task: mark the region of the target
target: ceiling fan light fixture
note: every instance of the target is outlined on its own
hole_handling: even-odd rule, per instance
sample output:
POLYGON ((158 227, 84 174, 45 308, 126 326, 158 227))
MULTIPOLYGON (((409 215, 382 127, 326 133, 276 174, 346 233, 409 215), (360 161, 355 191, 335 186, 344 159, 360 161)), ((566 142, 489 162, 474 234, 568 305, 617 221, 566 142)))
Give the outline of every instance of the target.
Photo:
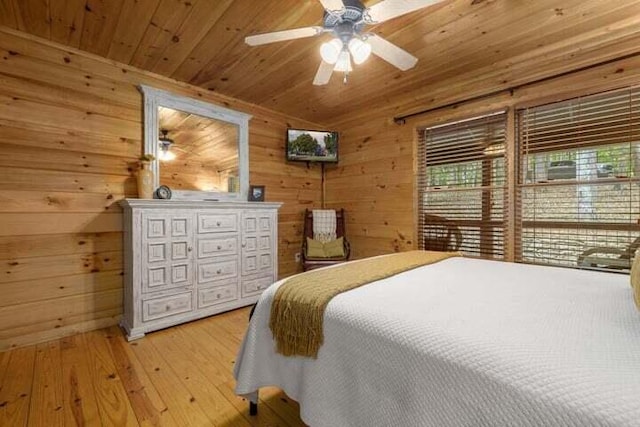
POLYGON ((370 44, 364 41, 357 37, 354 37, 349 41, 348 48, 353 58, 353 60, 357 65, 361 64, 366 61, 372 52, 372 48, 370 44))
POLYGON ((174 160, 176 156, 175 155, 171 150, 170 152, 167 146, 166 150, 163 146, 158 154, 158 157, 160 161, 170 161, 174 160))
POLYGON ((343 49, 343 44, 341 40, 336 37, 328 42, 326 42, 321 45, 320 52, 322 59, 326 62, 330 64, 336 64, 343 49))
POLYGON ((351 63, 351 56, 348 50, 345 49, 340 52, 338 59, 335 66, 334 71, 349 73, 353 70, 351 63))
POLYGON ((160 136, 158 140, 160 151, 158 152, 158 156, 159 160, 164 161, 170 161, 175 159, 175 153, 171 152, 170 148, 174 141, 167 136, 169 130, 163 129, 161 131, 162 135, 160 136))
POLYGON ((314 86, 328 85, 333 71, 345 72, 343 81, 345 84, 348 74, 352 71, 351 56, 357 65, 362 64, 372 54, 404 72, 416 66, 418 58, 373 32, 368 32, 365 27, 387 21, 431 6, 445 0, 370 0, 365 3, 376 3, 368 7, 363 4, 364 0, 318 0, 324 8, 322 26, 304 27, 247 36, 245 42, 252 46, 312 37, 328 33, 333 34, 333 39, 323 44, 320 48, 322 60, 313 81, 314 86))

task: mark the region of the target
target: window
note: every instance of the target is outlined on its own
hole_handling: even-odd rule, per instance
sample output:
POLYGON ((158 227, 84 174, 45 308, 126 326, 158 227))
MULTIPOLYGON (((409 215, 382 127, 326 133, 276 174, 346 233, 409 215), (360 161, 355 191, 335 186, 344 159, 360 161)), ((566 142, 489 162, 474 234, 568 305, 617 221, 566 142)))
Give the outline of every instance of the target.
POLYGON ((504 257, 504 214, 506 187, 505 144, 506 115, 501 113, 443 126, 419 129, 418 161, 418 240, 421 248, 433 250, 460 250, 469 255, 500 259, 504 257))
POLYGON ((640 89, 625 89, 517 111, 519 158, 518 191, 521 208, 520 226, 516 230, 518 243, 517 260, 531 263, 611 269, 628 269, 635 250, 639 244, 640 194, 640 89))

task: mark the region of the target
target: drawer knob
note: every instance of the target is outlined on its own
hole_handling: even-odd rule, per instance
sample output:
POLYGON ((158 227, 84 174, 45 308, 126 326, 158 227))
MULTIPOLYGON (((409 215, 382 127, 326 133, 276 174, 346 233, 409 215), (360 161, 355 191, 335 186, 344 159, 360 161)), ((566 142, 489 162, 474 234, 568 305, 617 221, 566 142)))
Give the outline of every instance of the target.
POLYGON ((221 245, 217 246, 217 250, 221 250, 223 248, 220 246, 221 245))
POLYGON ((221 270, 219 268, 216 272, 216 274, 221 274, 221 270))
POLYGON ((216 293, 216 298, 221 298, 221 294, 219 292, 217 295, 216 293))
POLYGON ((166 305, 165 309, 167 310, 165 311, 169 311, 171 308, 171 306, 170 305, 166 305))
POLYGON ((218 227, 221 226, 221 222, 219 221, 217 222, 216 223, 216 224, 218 227))
POLYGON ((187 250, 189 251, 187 252, 191 252, 193 249, 193 248, 189 246, 187 250))

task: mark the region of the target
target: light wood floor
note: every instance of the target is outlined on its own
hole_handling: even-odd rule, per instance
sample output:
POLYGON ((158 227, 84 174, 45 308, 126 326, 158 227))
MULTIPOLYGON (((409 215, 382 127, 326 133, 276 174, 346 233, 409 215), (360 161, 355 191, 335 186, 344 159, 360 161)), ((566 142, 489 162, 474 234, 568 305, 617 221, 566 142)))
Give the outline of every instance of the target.
POLYGON ((120 426, 153 425, 182 426, 243 426, 247 425, 274 426, 295 426, 304 425, 300 419, 298 405, 276 388, 264 388, 260 390, 259 416, 248 416, 248 403, 234 395, 232 369, 237 350, 247 324, 249 309, 245 308, 198 321, 152 333, 139 340, 128 343, 117 326, 33 346, 0 353, 0 426, 83 426, 106 425, 120 426))

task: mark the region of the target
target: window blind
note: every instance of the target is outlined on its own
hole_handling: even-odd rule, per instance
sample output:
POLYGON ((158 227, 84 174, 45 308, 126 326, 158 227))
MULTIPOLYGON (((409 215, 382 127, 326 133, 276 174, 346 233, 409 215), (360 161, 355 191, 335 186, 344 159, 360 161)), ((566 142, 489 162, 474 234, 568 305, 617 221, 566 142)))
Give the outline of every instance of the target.
POLYGON ((519 261, 534 263, 602 269, 628 270, 640 236, 638 221, 640 217, 640 89, 634 88, 578 98, 547 105, 519 110, 517 116, 518 155, 519 159, 518 190, 520 206, 520 225, 516 230, 519 245, 517 255, 519 261))
POLYGON ((506 186, 505 141, 506 115, 501 113, 443 126, 418 129, 418 240, 421 248, 433 250, 461 250, 467 255, 500 259, 504 257, 504 245, 506 186))

